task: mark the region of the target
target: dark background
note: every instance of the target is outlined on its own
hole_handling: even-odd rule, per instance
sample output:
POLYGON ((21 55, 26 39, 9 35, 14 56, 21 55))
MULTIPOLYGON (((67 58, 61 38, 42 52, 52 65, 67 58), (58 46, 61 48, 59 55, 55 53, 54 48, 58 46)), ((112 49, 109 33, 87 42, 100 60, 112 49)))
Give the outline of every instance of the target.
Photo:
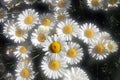
MULTIPOLYGON (((72 0, 72 7, 68 10, 70 14, 70 16, 80 24, 80 25, 86 22, 92 22, 96 24, 100 29, 100 30, 109 32, 114 40, 117 42, 118 46, 120 46, 120 6, 116 8, 112 8, 107 11, 100 10, 98 11, 94 11, 90 9, 86 6, 85 0, 72 0)), ((85 54, 83 59, 81 63, 77 65, 79 66, 86 71, 90 79, 91 80, 120 80, 120 48, 116 53, 110 54, 107 58, 107 59, 101 61, 97 61, 91 58, 89 54, 88 53, 87 45, 76 39, 77 42, 83 47, 84 53, 85 54)), ((5 37, 2 33, 3 28, 3 24, 0 24, 0 63, 3 63, 5 68, 4 72, 0 72, 0 80, 4 80, 3 78, 7 72, 12 72, 10 73, 15 74, 14 70, 16 67, 16 59, 13 57, 9 57, 11 56, 6 55, 6 47, 10 45, 17 45, 10 40, 6 38, 5 37)), ((35 80, 49 80, 43 74, 39 67, 41 59, 42 59, 43 55, 44 54, 40 54, 43 53, 42 50, 34 48, 34 51, 32 51, 31 57, 35 57, 36 55, 40 55, 34 59, 33 60, 34 65, 34 69, 36 73, 39 72, 36 75, 35 80)), ((50 12, 48 5, 44 4, 40 4, 36 3, 31 6, 23 6, 23 7, 19 9, 23 9, 23 10, 27 8, 32 8, 39 12, 40 13, 46 12, 50 12)), ((1 69, 4 68, 0 66, 0 70, 1 69)))

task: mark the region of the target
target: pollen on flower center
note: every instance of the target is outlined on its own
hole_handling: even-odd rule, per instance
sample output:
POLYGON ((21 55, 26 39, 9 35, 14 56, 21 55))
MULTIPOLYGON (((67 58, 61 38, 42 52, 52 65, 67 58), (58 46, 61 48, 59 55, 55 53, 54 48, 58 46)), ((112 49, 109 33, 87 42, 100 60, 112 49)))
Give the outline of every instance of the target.
POLYGON ((113 49, 113 45, 109 43, 108 46, 107 44, 108 49, 112 50, 113 49))
POLYGON ((51 19, 47 18, 44 18, 42 21, 42 25, 49 26, 50 26, 51 22, 51 19))
POLYGON ((51 52, 58 54, 61 50, 61 43, 57 41, 56 41, 52 43, 51 43, 49 48, 51 52))
POLYGON ((24 31, 20 29, 17 29, 15 34, 16 34, 17 37, 22 37, 24 35, 24 31))
POLYGON ((94 31, 91 29, 87 29, 86 31, 85 29, 84 35, 89 38, 93 38, 94 36, 94 31))
POLYGON ((23 69, 22 69, 21 73, 20 73, 23 78, 29 78, 30 74, 30 73, 29 69, 25 68, 23 69))
POLYGON ((65 25, 63 29, 63 32, 66 34, 71 34, 73 31, 73 27, 70 25, 65 25))
POLYGON ((95 50, 98 54, 102 54, 105 50, 104 46, 102 45, 104 44, 99 44, 95 46, 95 50))
POLYGON ((63 20, 65 17, 65 15, 63 14, 59 14, 57 17, 58 20, 63 20))
POLYGON ((61 8, 65 6, 65 4, 64 0, 60 0, 58 3, 58 6, 61 8))
POLYGON ((73 58, 75 58, 77 55, 77 53, 75 49, 74 48, 70 48, 67 53, 67 56, 73 58))
POLYGON ((109 3, 113 5, 118 1, 116 0, 109 0, 109 3))
POLYGON ((24 21, 26 25, 27 23, 28 25, 33 23, 34 19, 32 15, 30 15, 26 17, 24 21))
POLYGON ((21 46, 20 51, 22 53, 26 53, 27 51, 27 50, 26 46, 21 46))
POLYGON ((60 62, 57 60, 53 60, 49 62, 49 68, 53 70, 59 70, 60 68, 60 62))
POLYGON ((40 42, 44 42, 46 39, 45 35, 41 33, 38 35, 38 41, 40 42))
POLYGON ((92 0, 91 4, 92 2, 92 5, 97 6, 99 5, 99 0, 92 0))

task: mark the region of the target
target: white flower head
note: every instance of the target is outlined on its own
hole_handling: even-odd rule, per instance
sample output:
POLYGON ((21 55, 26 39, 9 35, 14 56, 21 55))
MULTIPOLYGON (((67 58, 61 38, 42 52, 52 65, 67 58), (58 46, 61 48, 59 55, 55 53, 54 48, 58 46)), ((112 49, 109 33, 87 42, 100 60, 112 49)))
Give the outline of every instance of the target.
POLYGON ((63 39, 65 38, 62 38, 59 36, 55 34, 56 35, 54 35, 50 37, 49 35, 46 41, 43 45, 43 51, 47 52, 44 54, 46 55, 50 55, 52 57, 56 57, 63 56, 64 50, 65 52, 64 48, 66 44, 65 40, 63 39))
POLYGON ((102 1, 104 0, 87 0, 87 3, 88 7, 94 10, 97 10, 102 8, 103 4, 102 1))
POLYGON ((57 24, 56 32, 57 34, 62 36, 63 37, 68 41, 71 41, 73 37, 77 37, 77 35, 79 31, 79 27, 78 23, 71 19, 66 19, 66 20, 61 22, 57 24))
POLYGON ((66 50, 65 55, 65 59, 67 63, 72 65, 75 64, 79 63, 82 59, 83 55, 83 51, 79 44, 72 42, 68 42, 68 43, 65 47, 65 52, 66 50))
POLYGON ((80 30, 78 36, 78 37, 84 41, 85 43, 90 44, 95 41, 98 40, 98 36, 99 30, 96 25, 95 25, 91 23, 87 23, 83 24, 80 28, 80 30))
POLYGON ((17 67, 15 71, 16 72, 15 77, 16 75, 16 80, 33 80, 34 78, 34 72, 32 66, 32 64, 30 63, 27 65, 23 64, 25 63, 19 62, 18 61, 17 67))
POLYGON ((36 11, 33 9, 27 9, 24 11, 22 11, 22 13, 18 15, 18 24, 21 28, 22 29, 29 30, 35 27, 35 26, 38 22, 39 18, 38 12, 34 12, 36 11))
POLYGON ((2 8, 0 8, 0 23, 4 22, 4 20, 5 22, 8 17, 7 14, 7 10, 6 10, 2 8))
POLYGON ((37 28, 39 29, 35 29, 31 36, 31 40, 32 44, 36 47, 42 47, 43 43, 45 43, 46 39, 47 39, 48 33, 45 28, 45 31, 42 25, 41 25, 37 28))
POLYGON ((107 40, 106 44, 105 42, 105 47, 108 52, 111 53, 117 52, 118 48, 118 46, 116 42, 112 40, 107 40))
POLYGON ((61 58, 51 58, 48 56, 46 57, 44 57, 41 63, 41 67, 40 65, 41 69, 47 78, 48 77, 50 79, 58 79, 63 77, 63 72, 64 74, 66 67, 67 69, 67 65, 65 61, 61 58))
POLYGON ((89 80, 88 76, 85 71, 77 67, 73 67, 68 70, 66 70, 66 72, 64 74, 63 80, 89 80))
POLYGON ((102 60, 108 57, 106 56, 109 55, 107 50, 105 48, 105 43, 107 42, 103 41, 95 41, 90 45, 89 46, 89 54, 94 58, 97 60, 102 60))
POLYGON ((120 2, 119 0, 108 0, 108 7, 118 7, 118 5, 120 2))
POLYGON ((16 23, 11 26, 13 27, 10 27, 9 32, 8 32, 10 36, 10 39, 14 41, 16 43, 26 42, 24 41, 27 39, 28 35, 28 31, 24 30, 19 27, 17 23, 16 23))

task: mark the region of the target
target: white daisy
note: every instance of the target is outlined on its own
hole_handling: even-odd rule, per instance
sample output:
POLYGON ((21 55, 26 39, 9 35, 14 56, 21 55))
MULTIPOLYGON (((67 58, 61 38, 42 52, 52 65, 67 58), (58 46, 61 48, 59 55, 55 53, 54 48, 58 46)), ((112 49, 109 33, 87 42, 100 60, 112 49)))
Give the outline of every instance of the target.
POLYGON ((39 24, 43 25, 43 29, 45 29, 47 31, 51 30, 52 29, 53 29, 54 24, 55 26, 53 14, 47 13, 45 15, 45 13, 40 16, 39 24))
POLYGON ((6 20, 8 16, 7 15, 7 11, 5 9, 1 8, 0 9, 0 23, 6 21, 6 20))
POLYGON ((42 26, 43 25, 39 26, 39 28, 34 30, 34 31, 31 36, 31 41, 33 45, 37 47, 41 47, 46 40, 48 35, 48 31, 47 33, 46 30, 43 30, 42 26))
POLYGON ((24 0, 25 4, 31 4, 31 5, 37 1, 38 0, 24 0))
POLYGON ((105 48, 105 43, 107 42, 103 41, 95 41, 90 45, 89 46, 89 54, 94 58, 97 60, 102 60, 106 58, 108 54, 107 50, 105 48))
POLYGON ((17 69, 14 71, 16 72, 15 77, 16 75, 16 80, 33 80, 34 78, 34 71, 33 71, 31 63, 30 63, 27 65, 26 65, 23 63, 19 62, 17 65, 17 69))
POLYGON ((15 46, 8 46, 6 49, 6 54, 11 56, 11 54, 12 56, 15 49, 15 46))
POLYGON ((55 0, 40 0, 43 2, 41 3, 47 3, 45 4, 51 3, 55 0))
POLYGON ((44 54, 46 55, 50 55, 51 57, 55 57, 62 56, 65 50, 64 49, 64 48, 66 44, 65 40, 63 40, 65 39, 60 37, 60 36, 55 35, 50 37, 49 35, 46 41, 43 45, 43 51, 47 52, 44 54))
POLYGON ((65 10, 57 10, 59 11, 55 11, 54 15, 55 19, 59 22, 60 21, 62 21, 70 17, 69 16, 69 15, 67 11, 65 10))
POLYGON ((33 28, 34 26, 35 28, 35 23, 36 25, 39 19, 39 16, 37 11, 36 13, 34 9, 26 9, 26 10, 22 12, 22 13, 18 15, 18 24, 21 28, 22 29, 29 30, 33 28))
POLYGON ((54 8, 55 11, 62 10, 66 10, 70 8, 71 6, 71 0, 56 0, 53 2, 54 8))
POLYGON ((79 63, 82 59, 83 55, 83 51, 79 44, 71 42, 68 42, 68 43, 65 48, 66 53, 65 54, 65 59, 67 63, 72 65, 75 64, 79 63))
POLYGON ((99 39, 102 40, 108 40, 112 39, 111 35, 109 33, 105 32, 99 32, 99 39))
POLYGON ((105 45, 106 50, 111 53, 117 52, 118 48, 118 46, 116 42, 112 40, 108 40, 105 45))
POLYGON ((108 0, 108 7, 118 7, 118 5, 120 2, 119 0, 108 0))
POLYGON ((10 27, 10 29, 8 33, 9 33, 11 41, 12 40, 14 40, 15 43, 19 43, 23 42, 27 39, 28 35, 28 32, 27 31, 22 29, 16 24, 16 23, 11 26, 13 27, 10 27))
POLYGON ((45 75, 47 77, 51 79, 58 79, 63 77, 63 74, 67 66, 66 62, 61 58, 49 58, 49 56, 45 57, 44 57, 41 63, 41 67, 40 65, 41 69, 45 75))
POLYGON ((14 1, 12 0, 4 0, 0 1, 3 2, 1 4, 7 8, 9 10, 14 7, 14 1))
POLYGON ((103 4, 102 1, 104 0, 87 0, 87 3, 88 7, 94 10, 97 10, 102 8, 103 4))
POLYGON ((12 26, 13 28, 14 22, 13 20, 7 20, 4 24, 3 30, 3 34, 4 34, 6 38, 10 38, 10 34, 8 33, 10 30, 12 26))
POLYGON ((84 41, 85 43, 89 44, 97 40, 98 40, 98 34, 99 30, 96 25, 95 25, 91 23, 86 23, 84 24, 80 27, 80 31, 79 32, 78 37, 84 41))
POLYGON ((88 76, 85 71, 77 67, 72 67, 71 69, 66 71, 64 74, 63 80, 89 80, 88 76))
POLYGON ((59 27, 56 28, 56 32, 58 35, 62 35, 62 37, 64 37, 68 42, 68 40, 72 40, 73 36, 76 37, 77 37, 77 35, 79 31, 79 27, 78 23, 71 19, 66 19, 66 20, 61 22, 56 25, 59 27))
POLYGON ((19 59, 23 59, 28 58, 28 54, 30 54, 32 49, 32 47, 30 45, 22 44, 17 47, 16 48, 15 52, 14 50, 14 55, 19 59))

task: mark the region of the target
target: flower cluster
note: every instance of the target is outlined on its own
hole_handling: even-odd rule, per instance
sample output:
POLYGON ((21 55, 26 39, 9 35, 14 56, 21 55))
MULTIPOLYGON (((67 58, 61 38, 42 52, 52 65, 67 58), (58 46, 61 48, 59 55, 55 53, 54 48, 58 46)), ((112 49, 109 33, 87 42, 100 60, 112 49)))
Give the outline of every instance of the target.
POLYGON ((94 10, 97 10, 101 9, 107 11, 107 10, 112 8, 113 7, 118 7, 118 4, 120 4, 120 1, 118 0, 87 0, 87 4, 89 7, 90 8, 94 10))
MULTIPOLYGON (((89 80, 89 78, 86 72, 82 69, 75 65, 81 62, 84 56, 83 49, 79 43, 78 42, 82 39, 83 43, 87 44, 89 49, 89 53, 94 59, 98 60, 102 60, 112 53, 116 52, 118 50, 118 46, 117 44, 112 38, 109 33, 99 30, 98 26, 93 23, 86 23, 80 24, 71 18, 69 14, 68 15, 68 10, 71 6, 71 1, 69 0, 42 0, 43 3, 51 5, 53 9, 51 13, 43 13, 41 14, 34 9, 30 8, 19 12, 14 14, 18 14, 12 18, 8 18, 7 10, 9 12, 11 9, 22 4, 31 5, 36 2, 39 2, 36 0, 23 0, 25 1, 20 0, 16 0, 16 2, 13 2, 13 0, 3 0, 3 2, 2 2, 7 9, 0 8, 0 22, 3 22, 4 24, 3 30, 3 34, 9 39, 16 43, 17 45, 13 47, 9 47, 7 51, 8 55, 12 53, 17 59, 17 65, 15 70, 15 74, 16 80, 33 80, 35 76, 35 73, 32 66, 34 65, 30 56, 31 53, 32 55, 33 47, 40 49, 44 52, 44 57, 40 63, 40 68, 45 76, 50 79, 74 80, 89 80), (76 42, 75 39, 79 39, 76 42), (73 66, 75 67, 70 67, 73 66)), ((88 5, 94 9, 98 9, 101 4, 101 0, 88 0, 88 5)), ((108 0, 109 5, 108 6, 111 4, 112 6, 117 5, 117 0, 108 0)))

